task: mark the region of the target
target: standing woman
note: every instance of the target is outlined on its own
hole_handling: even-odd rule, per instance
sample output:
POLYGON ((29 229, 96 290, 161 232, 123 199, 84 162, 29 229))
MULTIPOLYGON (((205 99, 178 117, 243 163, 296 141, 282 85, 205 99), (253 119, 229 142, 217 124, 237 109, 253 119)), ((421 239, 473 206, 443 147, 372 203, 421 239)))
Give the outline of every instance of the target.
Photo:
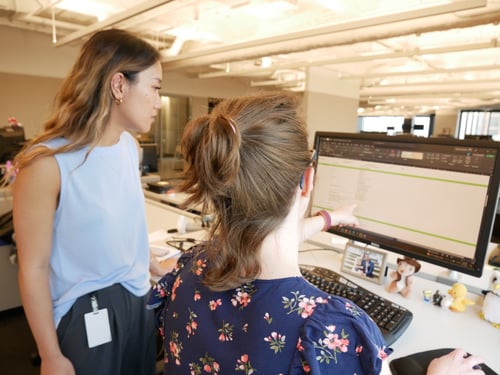
POLYGON ((140 181, 138 148, 135 139, 128 131, 141 133, 148 132, 161 105, 159 92, 162 75, 159 52, 143 40, 123 30, 107 30, 95 33, 84 45, 69 75, 64 81, 56 98, 54 111, 44 127, 44 132, 32 140, 14 160, 18 173, 13 185, 14 209, 14 225, 19 256, 19 283, 24 309, 40 354, 42 375, 91 374, 154 374, 155 360, 155 344, 152 315, 144 308, 149 288, 149 254, 143 194, 140 181))

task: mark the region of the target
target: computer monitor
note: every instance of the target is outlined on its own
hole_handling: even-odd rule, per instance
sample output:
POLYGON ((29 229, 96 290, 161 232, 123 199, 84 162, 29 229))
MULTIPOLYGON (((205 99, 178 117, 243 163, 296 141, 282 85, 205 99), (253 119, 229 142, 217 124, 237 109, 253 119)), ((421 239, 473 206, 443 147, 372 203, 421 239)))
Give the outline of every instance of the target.
POLYGON ((20 126, 4 126, 0 128, 0 164, 5 164, 9 160, 13 160, 17 153, 21 150, 23 145, 25 141, 25 137, 24 128, 20 126))
POLYGON ((492 135, 476 135, 466 134, 464 137, 464 139, 469 140, 471 139, 480 140, 492 141, 493 139, 492 135))
POLYGON ((315 187, 311 204, 311 210, 325 209, 334 210, 341 206, 355 202, 358 206, 355 213, 360 222, 360 227, 332 227, 329 232, 357 241, 477 277, 481 276, 488 247, 496 210, 500 176, 500 143, 471 140, 466 141, 446 138, 409 137, 359 133, 316 132, 315 136, 316 164, 315 187))
POLYGON ((142 173, 146 174, 154 172, 158 172, 158 148, 156 143, 141 143, 140 146, 142 149, 142 173))

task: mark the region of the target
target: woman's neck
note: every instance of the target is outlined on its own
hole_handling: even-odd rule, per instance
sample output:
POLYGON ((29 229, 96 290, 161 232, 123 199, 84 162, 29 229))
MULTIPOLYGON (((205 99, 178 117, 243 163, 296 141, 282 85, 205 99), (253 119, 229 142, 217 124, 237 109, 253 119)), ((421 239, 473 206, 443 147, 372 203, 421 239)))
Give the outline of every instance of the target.
POLYGON ((118 143, 120 139, 121 132, 111 131, 107 131, 103 136, 98 143, 99 146, 103 147, 110 146, 114 145, 118 143))
POLYGON ((266 237, 262 244, 260 253, 261 263, 261 272, 258 277, 260 279, 273 279, 296 276, 300 276, 300 272, 298 262, 298 255, 300 239, 300 231, 298 217, 294 211, 294 206, 291 211, 280 227, 266 237))

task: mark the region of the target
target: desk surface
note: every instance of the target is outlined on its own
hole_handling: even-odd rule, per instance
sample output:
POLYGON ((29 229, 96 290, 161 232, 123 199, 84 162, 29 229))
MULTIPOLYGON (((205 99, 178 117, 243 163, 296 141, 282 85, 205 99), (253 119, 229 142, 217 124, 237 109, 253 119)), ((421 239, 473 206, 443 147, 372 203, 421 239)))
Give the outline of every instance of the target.
MULTIPOLYGON (((382 286, 346 273, 347 278, 359 285, 374 292, 379 295, 405 307, 413 313, 413 321, 400 338, 391 347, 395 350, 390 358, 397 358, 410 354, 435 348, 453 348, 460 347, 471 353, 481 355, 493 370, 500 373, 500 356, 498 352, 500 345, 500 329, 495 328, 479 317, 482 303, 482 297, 471 294, 467 296, 476 302, 474 306, 469 306, 466 311, 461 313, 443 309, 434 305, 430 302, 424 302, 422 290, 438 290, 445 295, 450 286, 433 281, 416 277, 414 279, 413 293, 409 298, 405 298, 398 294, 388 293, 385 289, 385 281, 382 286)), ((319 250, 315 251, 303 251, 314 247, 304 243, 299 259, 301 263, 314 265, 329 268, 339 272, 343 255, 332 251, 319 250)), ((383 374, 391 374, 385 368, 383 374)))
MULTIPOLYGON (((469 306, 465 312, 460 313, 442 309, 429 302, 425 302, 422 295, 423 290, 439 290, 441 294, 446 294, 450 286, 420 277, 414 277, 413 293, 409 298, 405 298, 398 294, 392 294, 387 292, 384 287, 387 280, 381 285, 347 274, 347 278, 367 289, 409 309, 414 315, 412 323, 403 334, 392 346, 394 351, 390 358, 397 358, 410 354, 436 348, 453 348, 460 347, 469 352, 481 355, 492 369, 500 374, 500 356, 498 350, 500 346, 500 329, 495 328, 480 318, 482 300, 481 296, 469 293, 468 297, 476 302, 474 306, 469 306)), ((301 247, 300 262, 332 269, 339 273, 343 254, 330 250, 318 250, 317 244, 306 242, 301 247)), ((146 199, 146 210, 148 218, 148 226, 150 232, 160 229, 175 228, 178 218, 179 211, 164 204, 146 199)), ((386 361, 382 374, 391 375, 386 361)), ((196 233, 188 233, 191 238, 196 233)))

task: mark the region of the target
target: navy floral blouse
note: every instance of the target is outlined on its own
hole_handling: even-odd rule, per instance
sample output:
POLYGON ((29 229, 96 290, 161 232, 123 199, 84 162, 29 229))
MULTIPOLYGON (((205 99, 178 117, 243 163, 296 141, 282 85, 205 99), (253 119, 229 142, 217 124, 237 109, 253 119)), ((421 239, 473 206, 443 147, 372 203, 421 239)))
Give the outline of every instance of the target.
POLYGON ((271 280, 254 280, 235 289, 223 292, 213 292, 202 284, 204 272, 208 266, 202 246, 196 246, 181 256, 174 270, 163 277, 153 288, 148 308, 157 309, 158 325, 165 343, 164 364, 164 374, 221 374, 260 374, 264 375, 297 374, 338 374, 345 375, 380 374, 383 360, 393 351, 385 347, 380 331, 370 317, 347 299, 332 296, 320 290, 301 277, 293 277, 271 280))

